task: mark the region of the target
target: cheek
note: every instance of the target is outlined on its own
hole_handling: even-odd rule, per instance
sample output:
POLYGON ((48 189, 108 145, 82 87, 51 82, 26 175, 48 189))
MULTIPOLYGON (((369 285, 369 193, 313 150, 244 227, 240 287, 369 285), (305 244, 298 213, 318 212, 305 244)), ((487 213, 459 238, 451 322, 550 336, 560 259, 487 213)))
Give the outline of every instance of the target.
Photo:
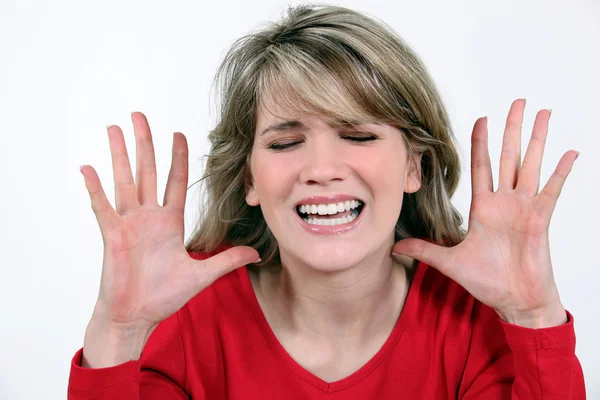
POLYGON ((357 152, 352 155, 352 160, 357 160, 353 164, 353 169, 359 174, 361 178, 370 188, 375 196, 396 197, 403 194, 405 178, 405 165, 401 152, 395 152, 381 147, 376 149, 363 149, 368 151, 357 152))
POLYGON ((372 210, 372 216, 379 229, 382 234, 386 234, 393 230, 400 213, 404 194, 405 172, 405 164, 402 152, 393 146, 389 146, 393 148, 378 148, 377 151, 364 151, 360 154, 354 154, 355 160, 361 160, 354 163, 353 167, 360 179, 364 183, 375 206, 372 210))
POLYGON ((293 164, 289 158, 274 156, 276 157, 258 157, 252 162, 252 166, 254 185, 260 197, 260 201, 262 205, 273 204, 283 199, 288 195, 295 178, 293 172, 294 171, 293 164))

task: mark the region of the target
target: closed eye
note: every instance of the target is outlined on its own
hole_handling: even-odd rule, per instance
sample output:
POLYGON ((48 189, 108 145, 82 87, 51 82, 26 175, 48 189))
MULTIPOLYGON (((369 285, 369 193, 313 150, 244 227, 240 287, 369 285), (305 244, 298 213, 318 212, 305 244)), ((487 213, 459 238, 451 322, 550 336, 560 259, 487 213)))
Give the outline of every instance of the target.
MULTIPOLYGON (((352 142, 362 142, 373 141, 377 139, 377 137, 371 134, 365 136, 349 135, 342 135, 341 137, 352 142)), ((270 144, 267 148, 274 150, 284 150, 292 147, 302 143, 304 141, 293 141, 295 142, 274 143, 270 144)))
POLYGON ((376 136, 372 135, 368 135, 366 136, 342 136, 343 138, 351 141, 362 142, 376 140, 377 138, 376 136))

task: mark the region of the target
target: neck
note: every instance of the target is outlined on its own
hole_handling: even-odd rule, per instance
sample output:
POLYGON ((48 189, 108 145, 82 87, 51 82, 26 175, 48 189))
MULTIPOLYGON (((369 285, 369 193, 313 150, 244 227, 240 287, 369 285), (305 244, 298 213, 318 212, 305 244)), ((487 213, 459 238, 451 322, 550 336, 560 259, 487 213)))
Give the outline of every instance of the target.
POLYGON ((394 327, 404 303, 409 285, 406 260, 393 259, 387 255, 365 259, 359 264, 343 270, 334 272, 324 272, 311 268, 304 267, 287 262, 283 256, 281 271, 271 276, 261 287, 264 296, 269 296, 268 306, 271 322, 280 329, 291 333, 311 337, 315 340, 333 344, 339 343, 360 345, 369 342, 382 335, 386 337, 394 327))

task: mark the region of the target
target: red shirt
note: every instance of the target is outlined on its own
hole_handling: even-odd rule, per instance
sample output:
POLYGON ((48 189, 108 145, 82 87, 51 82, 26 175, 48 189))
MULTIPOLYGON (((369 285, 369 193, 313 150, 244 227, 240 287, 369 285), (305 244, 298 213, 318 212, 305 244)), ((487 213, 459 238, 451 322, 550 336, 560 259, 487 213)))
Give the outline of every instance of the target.
MULTIPOLYGON (((157 326, 149 339, 139 359, 108 368, 90 369, 80 367, 83 348, 77 351, 72 361, 67 397, 72 400, 111 399, 196 399, 283 399, 287 400, 326 399, 330 400, 375 399, 546 399, 585 399, 584 377, 575 352, 575 335, 572 315, 567 311, 568 322, 562 326, 540 329, 531 329, 505 323, 495 311, 476 300, 459 285, 425 263, 419 263, 398 322, 382 347, 366 364, 346 378, 333 382, 326 382, 302 367, 287 353, 270 328, 256 298, 246 267, 240 268, 224 276, 196 296, 177 312, 157 326)), ((208 254, 190 253, 196 259, 206 258, 208 254)))

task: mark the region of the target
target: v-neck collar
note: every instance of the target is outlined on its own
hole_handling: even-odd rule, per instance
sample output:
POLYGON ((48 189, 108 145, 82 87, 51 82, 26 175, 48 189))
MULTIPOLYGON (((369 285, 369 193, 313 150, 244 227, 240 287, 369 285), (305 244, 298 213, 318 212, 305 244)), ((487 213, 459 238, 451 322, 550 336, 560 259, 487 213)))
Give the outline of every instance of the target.
POLYGON ((356 371, 349 376, 333 382, 327 382, 307 370, 291 357, 280 342, 269 325, 256 296, 249 275, 247 267, 242 267, 237 270, 239 274, 244 292, 252 312, 266 340, 285 365, 297 376, 327 393, 343 390, 351 386, 365 378, 383 362, 397 343, 408 324, 414 317, 417 301, 416 296, 422 281, 424 266, 419 260, 400 315, 392 331, 382 346, 372 358, 356 371))

